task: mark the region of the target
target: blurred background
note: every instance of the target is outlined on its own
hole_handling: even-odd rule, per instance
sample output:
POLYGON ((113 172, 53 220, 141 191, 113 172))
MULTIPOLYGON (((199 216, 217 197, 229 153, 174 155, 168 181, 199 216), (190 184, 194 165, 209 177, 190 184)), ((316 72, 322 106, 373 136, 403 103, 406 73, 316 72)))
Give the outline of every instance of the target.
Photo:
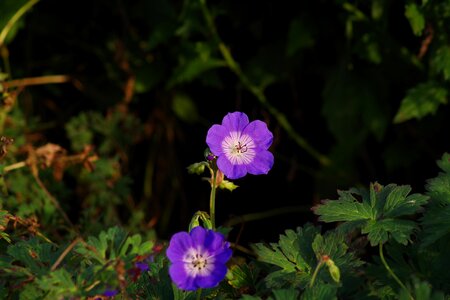
POLYGON ((275 156, 275 165, 267 176, 248 176, 234 182, 241 187, 232 192, 220 190, 217 197, 217 223, 236 225, 230 235, 244 242, 273 241, 285 230, 316 220, 309 208, 321 200, 337 198, 336 190, 359 186, 367 187, 370 182, 410 184, 415 192, 421 192, 426 181, 437 174, 436 162, 449 147, 450 114, 447 103, 450 74, 450 1, 395 1, 383 0, 251 1, 158 0, 114 1, 0 0, 0 28, 7 28, 7 35, 0 37, 0 80, 3 104, 0 111, 3 175, 1 179, 2 207, 24 218, 36 218, 43 229, 54 237, 66 235, 64 227, 74 227, 82 233, 93 234, 108 226, 120 224, 130 230, 165 239, 175 232, 186 229, 192 215, 198 210, 208 210, 209 186, 200 176, 188 174, 186 167, 204 159, 206 133, 210 126, 221 122, 226 112, 243 111, 251 118, 265 121, 275 136, 271 150, 275 156), (261 212, 254 221, 242 222, 239 216, 261 212))

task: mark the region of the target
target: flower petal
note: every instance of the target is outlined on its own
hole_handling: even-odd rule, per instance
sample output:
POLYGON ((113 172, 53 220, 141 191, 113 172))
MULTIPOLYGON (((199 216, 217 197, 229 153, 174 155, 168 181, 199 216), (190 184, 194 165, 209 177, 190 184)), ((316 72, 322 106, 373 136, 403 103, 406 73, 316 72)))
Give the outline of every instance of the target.
POLYGON ((200 226, 196 226, 198 227, 195 227, 191 230, 190 235, 192 239, 194 245, 198 246, 199 245, 204 245, 208 230, 200 226))
POLYGON ((167 249, 166 254, 170 261, 174 263, 174 262, 183 260, 183 258, 186 252, 189 248, 192 248, 192 240, 190 235, 186 232, 180 232, 175 234, 174 234, 171 239, 169 245, 167 249))
POLYGON ((225 244, 225 237, 220 233, 209 230, 207 234, 204 242, 205 248, 206 251, 207 249, 210 253, 218 250, 223 248, 225 244))
POLYGON ((217 263, 219 264, 214 264, 214 268, 211 274, 207 276, 198 276, 195 281, 196 285, 197 285, 202 288, 211 288, 216 286, 224 279, 227 272, 227 267, 222 263, 217 263))
POLYGON ((194 290, 198 289, 198 287, 195 283, 195 277, 192 277, 187 274, 185 267, 185 263, 181 262, 176 262, 171 265, 169 269, 169 274, 172 280, 177 286, 179 288, 183 290, 194 290))
POLYGON ((213 154, 218 156, 222 154, 223 150, 221 145, 223 140, 225 136, 229 134, 229 132, 225 126, 219 125, 213 125, 208 131, 206 139, 206 142, 208 146, 213 154))
POLYGON ((239 165, 233 165, 228 159, 225 155, 223 155, 218 157, 217 161, 217 165, 219 169, 223 172, 226 177, 230 179, 237 179, 245 176, 247 172, 247 166, 243 164, 239 165))
POLYGON ((215 260, 215 263, 219 263, 226 264, 226 262, 230 259, 232 255, 232 251, 229 247, 229 245, 227 242, 226 248, 219 250, 221 251, 216 251, 213 256, 215 260))
POLYGON ((245 113, 239 112, 232 112, 234 113, 229 113, 224 117, 222 121, 222 125, 228 129, 228 131, 233 132, 242 132, 247 125, 249 124, 249 120, 247 115, 245 113))
POLYGON ((247 125, 243 131, 242 135, 248 134, 253 140, 256 145, 261 148, 265 150, 269 148, 272 143, 273 139, 273 135, 269 130, 266 124, 260 120, 256 120, 251 122, 247 125))
POLYGON ((248 172, 249 173, 254 175, 267 174, 272 167, 274 163, 274 157, 272 153, 266 150, 260 150, 262 149, 258 150, 260 151, 256 150, 257 153, 252 162, 252 163, 248 164, 246 168, 248 172))

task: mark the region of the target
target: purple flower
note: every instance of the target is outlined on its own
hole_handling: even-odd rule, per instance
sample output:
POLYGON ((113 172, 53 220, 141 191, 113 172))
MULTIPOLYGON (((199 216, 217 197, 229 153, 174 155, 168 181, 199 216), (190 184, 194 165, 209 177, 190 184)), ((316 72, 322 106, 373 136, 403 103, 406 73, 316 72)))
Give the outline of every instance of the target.
POLYGON ((118 294, 118 291, 113 289, 109 289, 109 288, 105 290, 103 294, 103 296, 110 297, 112 297, 118 294))
POLYGON ((139 269, 142 272, 148 271, 149 269, 149 267, 147 263, 146 262, 138 261, 140 262, 135 262, 135 267, 139 269))
POLYGON ((274 157, 268 150, 273 140, 273 135, 269 130, 264 122, 257 120, 250 122, 246 114, 241 112, 228 113, 223 119, 222 125, 214 125, 208 130, 206 141, 212 153, 218 157, 217 162, 217 166, 228 178, 233 179, 241 178, 248 173, 255 175, 263 174, 267 174, 272 167, 274 162, 274 157))
POLYGON ((196 290, 200 288, 211 288, 217 286, 224 278, 227 272, 226 262, 230 259, 232 252, 223 235, 214 231, 197 226, 190 233, 184 232, 176 233, 171 239, 166 254, 171 262, 169 270, 169 274, 173 282, 182 290, 196 290))

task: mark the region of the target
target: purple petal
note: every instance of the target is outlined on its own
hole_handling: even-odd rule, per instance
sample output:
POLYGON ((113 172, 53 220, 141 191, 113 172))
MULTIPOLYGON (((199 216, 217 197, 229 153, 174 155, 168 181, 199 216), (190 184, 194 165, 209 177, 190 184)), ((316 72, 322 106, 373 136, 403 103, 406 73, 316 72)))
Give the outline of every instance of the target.
POLYGON ((213 254, 216 263, 221 263, 225 265, 227 261, 231 258, 232 254, 232 250, 229 248, 229 244, 227 242, 227 248, 215 252, 214 255, 213 254))
POLYGON ((210 253, 218 250, 223 248, 225 244, 225 237, 220 233, 209 230, 204 241, 205 249, 209 251, 210 253))
POLYGON ((221 264, 215 264, 212 273, 208 276, 200 276, 196 278, 196 285, 202 288, 211 288, 216 286, 224 279, 227 272, 227 268, 225 264, 219 263, 221 264))
POLYGON ((107 289, 103 294, 103 296, 110 297, 112 297, 118 294, 118 291, 113 289, 107 289))
POLYGON ((266 124, 266 123, 263 122, 259 120, 255 120, 248 124, 244 129, 242 134, 248 134, 253 140, 256 145, 261 148, 265 150, 269 148, 272 143, 273 139, 273 135, 269 130, 266 124))
POLYGON ((194 245, 198 246, 199 245, 204 245, 204 242, 206 238, 208 231, 208 230, 200 226, 196 226, 198 227, 195 227, 191 230, 190 235, 192 239, 194 245))
POLYGON ((254 175, 267 174, 272 167, 274 162, 274 157, 272 153, 266 150, 261 150, 263 151, 258 151, 252 162, 248 165, 247 166, 247 172, 254 175))
POLYGON ((208 146, 213 154, 218 156, 224 153, 221 145, 223 140, 225 136, 229 134, 229 130, 225 127, 221 125, 213 125, 208 131, 206 139, 206 142, 208 146))
POLYGON ((225 155, 223 155, 218 157, 217 164, 218 168, 222 171, 227 178, 232 179, 237 179, 245 176, 247 172, 247 166, 242 164, 243 165, 233 165, 228 159, 225 155))
POLYGON ((227 129, 232 132, 233 131, 242 132, 247 125, 249 124, 249 120, 246 114, 241 112, 232 112, 234 113, 229 113, 224 117, 222 121, 222 125, 227 129))
POLYGON ((174 234, 171 239, 169 245, 167 249, 166 254, 170 261, 174 262, 182 260, 186 252, 189 248, 192 248, 192 240, 190 236, 187 232, 180 232, 175 234, 174 234))
POLYGON ((198 287, 195 283, 194 277, 190 277, 186 272, 185 267, 185 263, 183 262, 176 262, 171 265, 169 269, 169 274, 172 280, 176 285, 179 289, 186 290, 194 290, 198 289, 198 287))
POLYGON ((143 273, 144 272, 149 270, 149 267, 147 263, 143 262, 136 262, 135 265, 135 267, 140 269, 143 273))

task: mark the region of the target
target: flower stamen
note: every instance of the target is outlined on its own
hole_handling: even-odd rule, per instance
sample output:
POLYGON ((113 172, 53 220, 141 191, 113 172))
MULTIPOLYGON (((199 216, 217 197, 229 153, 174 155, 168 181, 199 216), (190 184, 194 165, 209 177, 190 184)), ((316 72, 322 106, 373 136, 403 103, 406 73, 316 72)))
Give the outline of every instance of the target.
POLYGON ((201 249, 190 249, 184 260, 187 273, 194 277, 197 276, 207 276, 211 273, 213 268, 214 258, 212 257, 206 252, 201 249))
POLYGON ((247 152, 248 148, 247 149, 247 144, 243 144, 242 146, 240 140, 236 146, 235 144, 236 152, 239 153, 243 153, 247 152))

